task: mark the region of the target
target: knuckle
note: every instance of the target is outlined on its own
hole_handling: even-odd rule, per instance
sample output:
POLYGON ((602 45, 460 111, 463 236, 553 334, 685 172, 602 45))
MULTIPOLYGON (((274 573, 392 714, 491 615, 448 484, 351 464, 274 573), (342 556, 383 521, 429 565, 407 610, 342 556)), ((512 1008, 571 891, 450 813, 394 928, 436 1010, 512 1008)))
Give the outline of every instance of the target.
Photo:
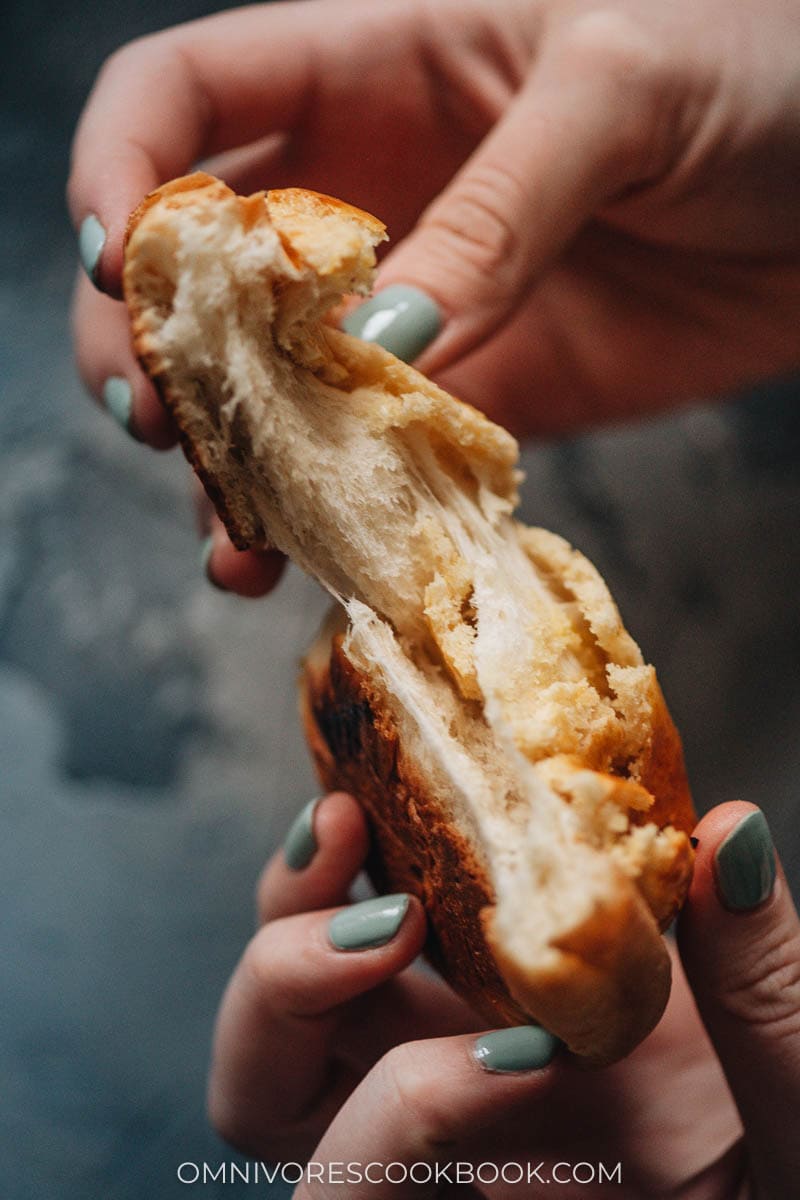
POLYGON ((291 967, 287 961, 285 927, 292 918, 278 918, 265 925, 252 937, 243 954, 241 967, 244 984, 266 1012, 303 1017, 309 1011, 309 981, 318 975, 319 967, 312 961, 313 955, 307 944, 292 939, 291 967))
POLYGON ((278 952, 276 926, 277 922, 264 925, 251 939, 245 949, 242 959, 241 968, 244 981, 251 994, 265 1002, 276 998, 277 964, 278 952))
POLYGON ((106 58, 101 67, 98 77, 98 82, 107 82, 109 78, 113 79, 118 75, 137 70, 143 59, 147 59, 152 52, 153 44, 158 42, 159 34, 147 34, 127 42, 115 50, 106 58))
POLYGON ((654 135, 661 136, 665 113, 671 112, 673 105, 673 67, 663 41, 634 17, 616 10, 601 8, 583 14, 573 20, 565 31, 562 49, 565 70, 574 77, 595 80, 598 99, 613 115, 613 137, 609 144, 609 170, 618 165, 627 175, 646 157, 652 155, 654 135))
POLYGON ((96 341, 90 335, 87 308, 87 295, 88 283, 79 271, 71 303, 70 320, 76 368, 82 382, 89 393, 98 398, 101 385, 97 356, 96 341))
POLYGON ((163 34, 156 33, 143 36, 128 42, 114 50, 103 62, 94 81, 91 94, 79 122, 72 146, 70 169, 66 184, 66 195, 68 207, 75 212, 79 212, 84 192, 91 185, 92 176, 81 152, 83 130, 89 117, 103 107, 104 99, 124 84, 126 80, 138 80, 143 65, 149 62, 163 34))
POLYGON ((657 39, 634 18, 618 9, 597 8, 573 19, 568 27, 566 46, 567 54, 575 64, 613 78, 634 87, 660 77, 665 63, 663 51, 657 39))
MULTIPOLYGON (((264 925, 268 920, 272 905, 272 889, 270 883, 269 862, 262 870, 255 887, 255 904, 259 922, 264 925)), ((195 489, 195 503, 201 513, 210 520, 213 510, 207 505, 208 497, 202 486, 199 490, 195 489)))
POLYGON ((232 1104, 222 1088, 216 1084, 212 1076, 207 1089, 206 1100, 206 1111, 209 1124, 222 1140, 233 1146, 241 1147, 242 1142, 246 1140, 246 1133, 241 1114, 240 1105, 232 1104))
POLYGON ((505 164, 486 162, 474 166, 455 190, 432 208, 423 223, 423 228, 432 231, 441 240, 449 258, 500 284, 509 273, 516 271, 522 256, 522 237, 515 215, 525 211, 526 199, 523 185, 505 164))
POLYGON ((222 1087, 216 1084, 212 1077, 207 1088, 206 1112, 209 1125, 222 1140, 243 1154, 266 1158, 280 1158, 286 1147, 286 1137, 282 1129, 275 1123, 263 1120, 263 1112, 252 1112, 252 1104, 248 1105, 244 1099, 237 1101, 230 1098, 222 1087))
POLYGON ((431 1070, 426 1059, 419 1051, 419 1044, 402 1044, 389 1050, 379 1064, 386 1090, 385 1094, 394 1097, 395 1102, 402 1112, 407 1128, 414 1131, 421 1149, 432 1146, 442 1147, 453 1144, 456 1139, 455 1133, 447 1116, 447 1104, 443 1103, 436 1073, 431 1070))
POLYGON ((73 213, 79 213, 83 182, 81 177, 76 159, 76 150, 77 140, 73 139, 71 154, 70 168, 65 187, 65 197, 68 210, 73 213))
POLYGON ((727 1015, 752 1028, 768 1028, 774 1036, 800 1036, 800 935, 793 938, 788 945, 779 931, 774 937, 759 943, 758 952, 739 965, 735 977, 719 992, 719 1003, 727 1015))

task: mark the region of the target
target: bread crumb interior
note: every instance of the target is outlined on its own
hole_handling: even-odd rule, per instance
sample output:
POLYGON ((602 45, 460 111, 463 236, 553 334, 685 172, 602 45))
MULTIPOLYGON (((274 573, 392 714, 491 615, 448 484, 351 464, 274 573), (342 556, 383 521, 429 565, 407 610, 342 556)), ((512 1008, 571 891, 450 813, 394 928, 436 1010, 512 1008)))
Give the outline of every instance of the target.
POLYGON ((676 831, 630 820, 631 811, 645 812, 652 799, 638 783, 644 730, 649 729, 656 678, 622 624, 599 574, 559 538, 515 523, 517 446, 510 436, 388 356, 322 323, 323 315, 346 292, 368 290, 375 237, 335 215, 317 232, 284 228, 280 211, 250 203, 245 223, 236 196, 209 209, 182 203, 148 212, 136 228, 137 286, 151 351, 177 390, 183 416, 209 457, 204 466, 220 485, 229 511, 251 510, 253 542, 260 533, 320 580, 348 614, 347 656, 382 682, 409 741, 491 871, 498 899, 496 919, 520 956, 542 963, 562 928, 573 928, 608 891, 609 872, 621 871, 647 895, 648 883, 678 852, 676 831), (540 913, 521 913, 519 897, 542 896, 540 913), (309 237, 317 239, 317 261, 310 263, 309 237))

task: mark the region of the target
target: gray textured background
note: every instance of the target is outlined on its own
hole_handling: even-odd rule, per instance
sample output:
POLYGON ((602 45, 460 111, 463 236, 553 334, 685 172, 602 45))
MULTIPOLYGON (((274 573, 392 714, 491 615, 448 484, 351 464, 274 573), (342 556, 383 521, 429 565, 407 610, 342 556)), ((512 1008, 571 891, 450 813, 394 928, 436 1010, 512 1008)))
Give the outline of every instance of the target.
MULTIPOLYGON (((191 1191, 174 1177, 178 1163, 231 1157, 204 1124, 203 1088, 212 1018, 224 983, 251 929, 252 890, 259 868, 314 785, 295 717, 295 663, 324 606, 316 587, 292 571, 273 599, 254 605, 212 592, 201 578, 183 464, 176 453, 161 457, 132 443, 84 398, 71 361, 66 315, 76 252, 62 202, 69 135, 95 73, 106 53, 131 36, 205 10, 191 1, 137 4, 96 6, 28 4, 6 17, 2 70, 8 101, 2 111, 2 208, 0 471, 0 879, 3 893, 0 929, 0 1195, 8 1200, 171 1198, 191 1191)), ((524 517, 562 532, 590 555, 607 576, 630 627, 659 671, 682 732, 699 807, 742 795, 765 806, 796 886, 800 877, 798 686, 800 547, 800 387, 791 381, 721 407, 696 407, 674 418, 527 452, 524 517)), ((237 1187, 207 1185, 203 1195, 230 1195, 237 1187)))

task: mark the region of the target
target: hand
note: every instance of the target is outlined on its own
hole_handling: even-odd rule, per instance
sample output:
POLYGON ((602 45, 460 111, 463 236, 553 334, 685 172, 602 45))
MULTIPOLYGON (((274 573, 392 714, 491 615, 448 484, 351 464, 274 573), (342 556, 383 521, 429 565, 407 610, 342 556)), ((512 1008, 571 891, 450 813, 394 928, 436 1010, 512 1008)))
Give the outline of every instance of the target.
MULTIPOLYGON (((80 280, 74 308, 78 358, 87 383, 141 439, 161 447, 172 443, 175 431, 131 357, 125 313, 118 304, 125 221, 144 193, 203 158, 238 191, 295 184, 337 194, 385 218, 396 246, 380 269, 377 297, 349 318, 348 328, 380 340, 519 433, 548 433, 653 409, 684 398, 717 393, 800 364, 800 236, 794 182, 800 175, 800 93, 796 85, 800 24, 791 0, 677 0, 659 5, 620 0, 412 0, 306 0, 302 3, 250 7, 177 27, 125 47, 108 61, 87 104, 75 141, 68 200, 89 270, 105 297, 80 280)), ((217 537, 212 565, 218 582, 238 587, 237 563, 247 567, 250 590, 258 590, 258 560, 224 555, 217 537)), ((274 577, 274 559, 264 572, 264 587, 274 577)))
MULTIPOLYGON (((532 1033, 524 1071, 486 1071, 473 1052, 481 1023, 441 982, 410 967, 425 940, 425 918, 417 901, 384 903, 380 946, 338 950, 331 941, 331 918, 364 919, 363 907, 346 908, 348 889, 366 854, 367 837, 361 812, 351 798, 335 793, 301 814, 284 852, 275 856, 262 877, 258 895, 261 924, 228 986, 218 1018, 209 1088, 209 1115, 223 1137, 261 1160, 419 1164, 461 1162, 537 1164, 543 1179, 559 1164, 621 1165, 622 1183, 559 1189, 564 1196, 637 1198, 667 1195, 686 1200, 780 1200, 794 1193, 800 1172, 800 1149, 795 1136, 800 1092, 800 924, 780 868, 775 882, 774 855, 760 810, 742 803, 723 804, 700 821, 696 872, 679 931, 685 975, 676 954, 673 988, 666 1014, 653 1034, 627 1059, 605 1070, 586 1070, 559 1054, 548 1035, 532 1033)), ((528 1195, 516 1186, 438 1187, 349 1183, 348 1198, 528 1195)), ((306 1179, 295 1193, 296 1200, 339 1195, 340 1185, 306 1179)))

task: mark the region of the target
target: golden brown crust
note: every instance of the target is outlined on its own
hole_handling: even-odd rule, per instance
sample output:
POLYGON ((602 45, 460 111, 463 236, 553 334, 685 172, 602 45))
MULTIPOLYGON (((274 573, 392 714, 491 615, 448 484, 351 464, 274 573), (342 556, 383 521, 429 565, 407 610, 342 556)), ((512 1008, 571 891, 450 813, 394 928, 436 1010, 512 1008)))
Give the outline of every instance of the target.
POLYGON ((537 1022, 558 1035, 576 1055, 595 1065, 604 1065, 625 1056, 652 1030, 662 1014, 669 996, 671 972, 669 955, 643 899, 627 881, 620 881, 620 886, 587 921, 554 944, 560 952, 553 966, 533 973, 522 971, 516 957, 507 953, 505 941, 494 934, 491 909, 486 911, 485 936, 514 996, 525 999, 526 1010, 537 1022))
POLYGON ((308 189, 292 187, 284 189, 273 189, 266 193, 270 217, 273 221, 288 220, 294 217, 300 217, 334 215, 345 216, 356 221, 370 229, 373 234, 381 239, 385 234, 385 224, 377 218, 361 209, 339 199, 308 189))
POLYGON ((632 820, 653 822, 661 827, 671 825, 689 835, 697 822, 685 767, 681 739, 669 713, 660 688, 656 685, 653 706, 651 739, 648 752, 641 769, 640 782, 654 798, 654 803, 647 813, 632 815, 632 820))
POLYGON ((163 201, 170 200, 172 208, 179 206, 184 202, 181 198, 187 193, 195 193, 200 190, 207 190, 210 198, 216 195, 221 197, 230 191, 219 179, 203 172, 197 172, 169 181, 146 195, 130 215, 126 226, 125 243, 127 245, 134 231, 149 210, 163 201))
POLYGON ((204 193, 204 199, 212 203, 217 200, 235 197, 243 214, 245 228, 249 228, 256 219, 265 219, 265 206, 270 219, 278 222, 311 216, 330 215, 346 216, 367 228, 378 238, 385 236, 385 225, 371 214, 345 202, 310 189, 290 188, 256 192, 247 197, 239 196, 218 178, 204 172, 196 172, 167 182, 147 195, 131 214, 127 222, 125 240, 126 244, 147 212, 159 204, 166 203, 171 209, 198 203, 198 193, 204 193))

